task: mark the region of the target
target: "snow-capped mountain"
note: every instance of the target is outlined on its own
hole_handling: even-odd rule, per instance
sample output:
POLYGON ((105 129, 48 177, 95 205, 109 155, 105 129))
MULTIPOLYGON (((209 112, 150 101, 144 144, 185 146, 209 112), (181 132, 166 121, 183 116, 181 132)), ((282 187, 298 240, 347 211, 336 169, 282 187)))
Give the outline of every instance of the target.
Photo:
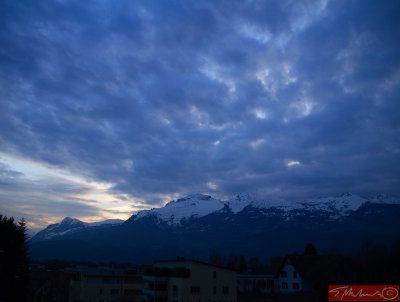
POLYGON ((269 210, 278 210, 284 213, 285 218, 293 215, 298 216, 300 211, 306 212, 321 213, 330 218, 334 219, 346 216, 360 208, 364 204, 368 202, 373 203, 378 203, 395 204, 400 202, 395 199, 381 194, 369 200, 350 193, 344 193, 337 197, 324 197, 311 199, 298 202, 291 201, 280 198, 270 198, 258 199, 249 194, 244 194, 240 193, 232 199, 225 201, 213 198, 207 195, 197 194, 192 195, 167 203, 164 207, 147 210, 139 211, 133 220, 136 221, 150 216, 155 217, 161 222, 165 222, 170 225, 180 225, 182 219, 196 218, 203 217, 212 213, 221 211, 228 208, 232 213, 236 214, 249 207, 263 211, 265 214, 269 210))
MULTIPOLYGON (((324 197, 311 199, 298 202, 290 201, 280 198, 268 198, 258 199, 251 195, 240 193, 230 200, 224 201, 219 200, 207 195, 199 194, 195 194, 171 201, 163 207, 140 211, 129 219, 130 222, 137 221, 150 217, 155 218, 160 223, 165 223, 171 226, 180 226, 182 222, 186 222, 190 219, 194 219, 204 217, 213 213, 221 213, 227 210, 235 214, 241 213, 245 208, 251 208, 266 216, 276 215, 280 215, 287 220, 300 215, 307 216, 320 216, 325 218, 336 219, 349 215, 366 203, 383 204, 400 204, 399 200, 384 194, 380 194, 370 199, 366 199, 350 193, 345 193, 337 197, 324 197)), ((34 236, 31 240, 36 241, 45 240, 61 236, 87 228, 104 226, 103 227, 120 224, 124 221, 116 219, 111 219, 99 222, 89 223, 83 222, 77 219, 66 217, 59 223, 50 225, 45 229, 34 236)))
POLYGON ((224 203, 217 199, 212 198, 211 196, 199 194, 194 194, 180 199, 171 201, 161 208, 155 208, 148 210, 139 211, 135 219, 138 220, 144 217, 151 216, 155 216, 160 220, 166 222, 171 225, 175 225, 180 224, 182 219, 196 218, 205 216, 216 211, 220 210, 224 207, 224 203))
POLYGON ((368 201, 368 200, 359 196, 348 193, 344 193, 338 197, 325 197, 312 199, 304 201, 300 203, 304 209, 314 211, 321 211, 328 212, 337 217, 349 215, 350 213, 355 211, 368 201))
POLYGON ((48 226, 48 227, 41 231, 31 238, 31 241, 37 241, 46 240, 50 239, 54 237, 61 236, 75 232, 83 229, 96 227, 117 225, 123 223, 123 220, 115 219, 110 219, 98 222, 89 223, 81 221, 77 219, 69 217, 65 217, 60 223, 53 224, 48 226))
POLYGON ((297 202, 274 198, 258 198, 245 194, 239 194, 230 200, 222 201, 207 195, 197 194, 169 202, 163 207, 138 212, 122 224, 118 221, 107 221, 112 224, 89 224, 68 217, 60 223, 49 226, 32 238, 32 257, 36 259, 49 259, 53 258, 79 260, 105 260, 132 261, 136 263, 148 263, 156 259, 174 258, 180 256, 206 260, 210 252, 214 248, 223 253, 241 253, 245 255, 257 255, 263 258, 284 254, 290 252, 301 252, 307 242, 312 242, 321 249, 334 249, 345 252, 355 252, 365 240, 371 240, 381 244, 391 244, 400 238, 400 203, 398 199, 381 194, 369 199, 348 193, 335 197, 314 198, 297 202))
POLYGON ((250 205, 255 199, 254 197, 248 194, 238 193, 233 199, 229 200, 225 203, 230 210, 235 214, 240 212, 246 207, 250 205))
POLYGON ((396 199, 396 198, 387 194, 381 194, 383 193, 379 194, 378 194, 371 199, 370 201, 371 203, 380 204, 400 204, 400 199, 396 199))

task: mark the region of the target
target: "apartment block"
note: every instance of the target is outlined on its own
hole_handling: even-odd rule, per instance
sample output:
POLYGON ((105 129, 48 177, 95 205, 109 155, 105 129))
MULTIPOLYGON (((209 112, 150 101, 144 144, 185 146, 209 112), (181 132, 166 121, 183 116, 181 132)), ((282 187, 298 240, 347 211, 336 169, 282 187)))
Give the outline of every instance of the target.
POLYGON ((236 272, 228 269, 198 261, 185 259, 176 259, 178 260, 155 261, 152 266, 144 270, 143 279, 146 283, 143 293, 147 296, 147 302, 237 302, 236 283, 236 272))

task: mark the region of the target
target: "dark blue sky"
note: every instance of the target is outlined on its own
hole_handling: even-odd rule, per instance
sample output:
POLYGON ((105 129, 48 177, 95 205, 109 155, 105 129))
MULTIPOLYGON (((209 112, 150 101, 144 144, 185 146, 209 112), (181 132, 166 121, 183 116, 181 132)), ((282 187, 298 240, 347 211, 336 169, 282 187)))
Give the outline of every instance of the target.
POLYGON ((67 215, 92 220, 108 217, 128 217, 133 210, 161 205, 168 200, 191 193, 208 193, 216 197, 227 198, 238 192, 250 192, 256 195, 272 195, 292 199, 339 194, 347 190, 366 197, 379 192, 400 194, 400 1, 189 1, 80 1, 33 1, 0 1, 0 212, 29 219, 33 229, 67 215))

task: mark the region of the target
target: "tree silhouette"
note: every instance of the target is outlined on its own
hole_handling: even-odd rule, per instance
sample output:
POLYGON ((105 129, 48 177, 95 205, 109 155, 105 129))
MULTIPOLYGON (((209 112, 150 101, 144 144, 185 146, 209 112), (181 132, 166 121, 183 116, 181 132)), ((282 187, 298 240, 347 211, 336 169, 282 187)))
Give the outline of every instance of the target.
POLYGON ((241 255, 240 264, 239 272, 243 274, 244 273, 247 271, 247 265, 246 260, 244 256, 245 255, 241 255))
POLYGON ((316 249, 314 245, 311 243, 307 243, 307 244, 304 251, 304 255, 312 256, 316 256, 318 254, 316 249))
POLYGON ((26 296, 28 280, 28 248, 26 231, 27 231, 25 220, 23 219, 17 223, 15 223, 13 218, 8 218, 0 214, 0 282, 0 286, 5 287, 0 290, 0 301, 13 301, 17 302, 22 301, 27 301, 26 296))
POLYGON ((225 266, 226 262, 224 257, 215 249, 212 249, 209 256, 209 262, 214 265, 221 266, 225 266))

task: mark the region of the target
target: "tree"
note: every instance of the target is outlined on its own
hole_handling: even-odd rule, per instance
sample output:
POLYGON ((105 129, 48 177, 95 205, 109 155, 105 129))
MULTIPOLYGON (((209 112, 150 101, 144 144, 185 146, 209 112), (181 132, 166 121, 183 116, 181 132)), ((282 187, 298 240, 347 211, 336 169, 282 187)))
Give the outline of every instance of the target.
POLYGON ((28 281, 28 248, 26 231, 27 231, 25 220, 23 219, 17 223, 15 223, 13 218, 8 218, 0 214, 0 286, 3 287, 0 291, 0 301, 13 301, 18 302, 27 300, 26 296, 28 281))
POLYGON ((312 256, 316 256, 318 254, 316 249, 314 245, 311 243, 307 243, 307 244, 304 251, 304 255, 312 256))
POLYGON ((225 262, 226 262, 224 257, 219 253, 218 253, 216 249, 213 249, 210 253, 209 258, 209 262, 214 265, 221 266, 225 266, 225 262))
POLYGON ((241 255, 240 264, 239 272, 243 274, 244 273, 247 271, 247 265, 246 260, 244 256, 245 255, 241 255))
POLYGON ((247 263, 247 267, 250 273, 256 273, 260 272, 261 268, 260 262, 258 258, 259 257, 253 257, 249 259, 247 263))

